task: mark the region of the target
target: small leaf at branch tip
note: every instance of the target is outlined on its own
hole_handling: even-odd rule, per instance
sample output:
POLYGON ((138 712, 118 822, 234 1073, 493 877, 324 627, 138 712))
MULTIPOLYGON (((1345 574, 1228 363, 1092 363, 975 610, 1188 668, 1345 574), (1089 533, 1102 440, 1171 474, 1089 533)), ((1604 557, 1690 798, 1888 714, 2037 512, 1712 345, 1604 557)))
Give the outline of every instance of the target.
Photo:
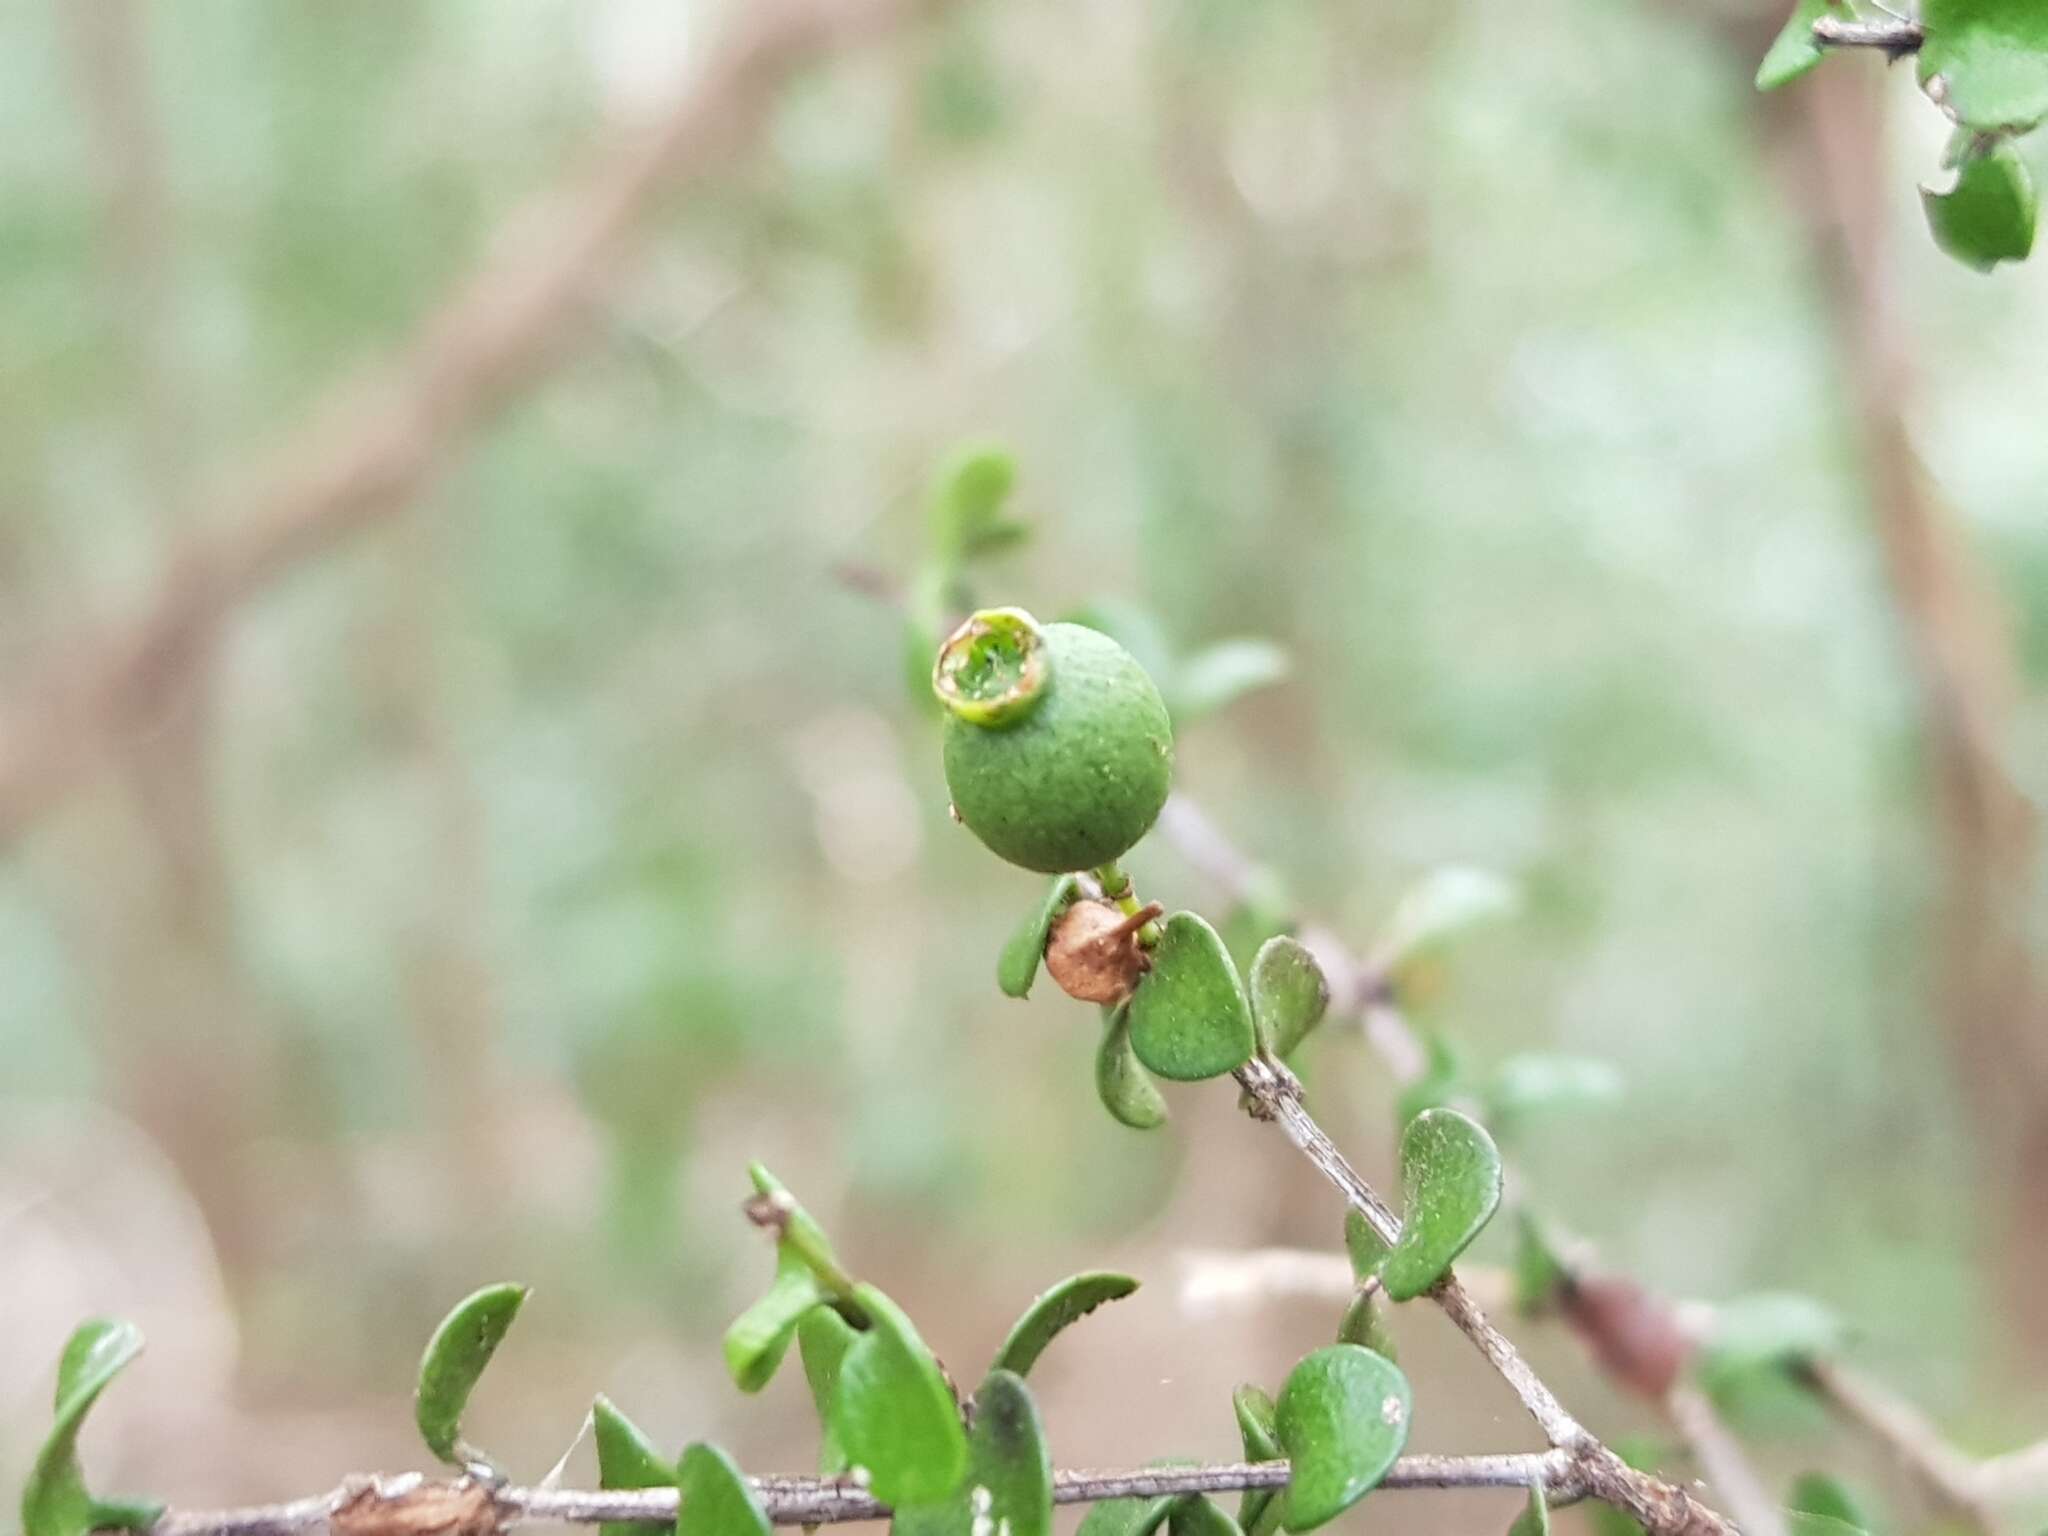
POLYGON ((723 1336, 723 1352, 728 1371, 736 1386, 745 1393, 759 1392, 772 1378, 786 1353, 804 1313, 828 1299, 810 1269, 793 1264, 781 1267, 768 1291, 730 1325, 723 1336))
POLYGON ((1290 1533, 1314 1529, 1345 1512, 1378 1485, 1405 1446, 1412 1418, 1412 1398, 1407 1380, 1395 1365, 1361 1346, 1338 1344, 1316 1351, 1295 1365, 1276 1403, 1275 1433, 1292 1466, 1281 1522, 1290 1533))
POLYGON ((1035 1299, 1014 1324, 995 1358, 992 1368, 1025 1377, 1045 1349, 1059 1333, 1104 1304, 1132 1295, 1140 1286, 1135 1277, 1115 1272, 1090 1270, 1066 1278, 1035 1299))
MULTIPOLYGON (((677 1485, 678 1472, 635 1424, 605 1396, 596 1397, 589 1417, 599 1464, 599 1487, 606 1490, 667 1487, 677 1485)), ((662 1522, 604 1522, 600 1536, 645 1536, 662 1528, 662 1522)))
POLYGON ((2008 141, 2001 138, 1987 145, 1972 145, 1958 164, 1955 186, 1943 192, 1922 187, 1922 203, 1935 244, 1954 259, 1980 272, 1991 272, 2000 262, 2024 260, 2031 253, 2036 233, 2037 197, 2027 165, 2008 141))
POLYGON ((516 1317, 530 1290, 521 1284, 503 1283, 482 1288, 458 1303, 437 1328, 422 1357, 416 1392, 416 1422, 427 1447, 439 1459, 453 1466, 491 1465, 487 1457, 461 1441, 461 1423, 470 1395, 516 1317))
POLYGON ((21 1496, 20 1510, 24 1536, 82 1536, 94 1527, 102 1513, 122 1509, 137 1513, 142 1505, 101 1505, 88 1494, 77 1456, 77 1441, 86 1418, 105 1388, 141 1353, 144 1338, 133 1324, 120 1320, 94 1319, 75 1329, 61 1354, 57 1374, 54 1423, 32 1466, 21 1496))
POLYGON ((1798 0, 1791 15, 1761 62, 1755 80, 1758 91, 1771 91, 1805 75, 1822 61, 1823 51, 1814 35, 1814 23, 1836 10, 1831 0, 1798 0))
POLYGON ((724 1451, 702 1441, 685 1448, 678 1469, 679 1504, 675 1536, 772 1536, 773 1527, 747 1479, 724 1451))
POLYGON ((1291 936, 1279 935, 1268 939, 1257 952, 1250 971, 1249 994, 1260 1042, 1277 1057, 1291 1056, 1325 1015, 1330 999, 1329 984, 1317 959, 1304 945, 1291 936))
POLYGON ((1005 943, 998 960, 998 983, 1003 994, 1020 999, 1027 997, 1039 970, 1053 922, 1078 893, 1078 883, 1073 875, 1061 875, 1054 880, 1046 896, 1005 943))
POLYGON ((1846 1330, 1836 1314, 1810 1297, 1787 1293, 1763 1293, 1733 1300, 1716 1308, 1709 1331, 1697 1350, 1695 1368, 1700 1384, 1717 1399, 1740 1387, 1742 1379, 1757 1372, 1797 1370, 1802 1364, 1835 1356, 1846 1342, 1846 1330))
POLYGON ((1500 1152, 1482 1126, 1455 1110, 1437 1107, 1414 1117, 1403 1131, 1400 1153, 1404 1199, 1401 1237, 1380 1267, 1379 1275, 1390 1300, 1412 1300, 1437 1284, 1498 1208, 1504 1183, 1500 1152))
POLYGON ((1140 1062, 1163 1078, 1182 1081, 1204 1080, 1231 1072, 1251 1058, 1256 1042, 1250 1004, 1233 963, 1216 931, 1197 914, 1183 911, 1170 915, 1152 955, 1152 969, 1138 987, 1128 1009, 1130 1042, 1140 1062))
POLYGON ((1549 1508, 1543 1488, 1533 1484, 1528 1491, 1526 1506, 1510 1526, 1506 1536, 1549 1536, 1550 1527, 1549 1508))

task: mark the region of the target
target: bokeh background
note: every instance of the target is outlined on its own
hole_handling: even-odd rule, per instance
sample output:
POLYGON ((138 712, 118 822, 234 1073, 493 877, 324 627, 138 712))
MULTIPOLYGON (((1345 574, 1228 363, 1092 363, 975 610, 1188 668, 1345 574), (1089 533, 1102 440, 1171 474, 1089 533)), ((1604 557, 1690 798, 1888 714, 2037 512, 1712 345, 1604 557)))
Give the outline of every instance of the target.
MULTIPOLYGON (((931 720, 906 693, 898 593, 922 558, 932 468, 967 437, 1010 444, 1032 541, 977 572, 983 595, 1053 614, 1109 599, 1145 613, 1174 648, 1265 636, 1293 657, 1290 676, 1183 732, 1181 785, 1314 916, 1362 947, 1418 877, 1457 864, 1511 880, 1521 906, 1446 962, 1416 1012, 1480 1067, 1543 1048, 1612 1062, 1627 1094, 1517 1136, 1517 1191, 1649 1284, 1684 1298, 1804 1290, 1853 1324, 1860 1360, 1982 1450, 2048 1430, 2048 1086, 2036 832, 2048 649, 2048 294, 2035 267, 1980 279, 1932 250, 1915 203, 1944 131, 1906 75, 1859 56, 1767 101, 1748 82, 1779 17, 1769 0, 1061 0, 940 7, 802 70, 575 300, 557 347, 471 420, 422 420, 440 469, 225 593, 187 578, 269 505, 241 488, 294 469, 333 390, 407 347, 526 206, 666 105, 754 0, 493 4, 32 0, 0 11, 0 1359, 0 1472, 11 1489, 42 1431, 54 1352, 83 1314, 136 1317, 152 1351, 104 1404, 90 1446, 99 1481, 205 1504, 311 1491, 349 1470, 411 1466, 410 1372, 432 1323, 475 1284, 517 1277, 537 1292, 476 1403, 475 1436, 537 1478, 604 1389, 665 1442, 713 1434, 761 1470, 809 1465, 808 1403, 796 1372, 749 1400, 724 1382, 716 1335, 770 1268, 739 1212, 748 1158, 764 1158, 970 1377, 1031 1294, 1075 1267, 1126 1267, 1149 1284, 1049 1354, 1038 1378, 1062 1464, 1235 1454, 1229 1387, 1279 1377, 1335 1323, 1328 1302, 1279 1297, 1196 1317, 1181 1294, 1189 1251, 1337 1246, 1335 1197, 1216 1088, 1171 1091, 1173 1124, 1148 1138, 1110 1124, 1091 1093, 1092 1013, 995 993, 994 951, 1039 888, 948 823, 931 720), (89 682, 136 614, 182 590, 201 619, 111 694, 89 682)), ((1531 1431, 1439 1318, 1396 1320, 1421 1402, 1418 1449, 1519 1448, 1531 1431)), ((1308 1064, 1325 1120, 1372 1173, 1390 1173, 1394 1087, 1356 1031, 1328 1030, 1308 1064)), ((1569 1400, 1606 1433, 1654 1429, 1555 1327, 1520 1330, 1569 1400)), ((1511 1499, 1373 1500, 1356 1529, 1497 1529, 1511 1499)), ((1131 861, 1148 895, 1220 911, 1203 873, 1155 837, 1131 861)), ((1810 1421, 1762 1448, 1774 1479, 1840 1448, 1810 1421)))

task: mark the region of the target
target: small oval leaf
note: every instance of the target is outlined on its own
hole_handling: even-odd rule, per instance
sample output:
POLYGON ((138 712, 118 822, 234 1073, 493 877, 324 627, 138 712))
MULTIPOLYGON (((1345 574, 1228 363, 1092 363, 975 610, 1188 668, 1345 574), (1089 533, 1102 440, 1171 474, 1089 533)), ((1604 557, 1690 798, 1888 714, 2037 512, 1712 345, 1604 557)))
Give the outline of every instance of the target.
POLYGON ((1438 1108, 1425 1111, 1409 1122, 1402 1135, 1400 1154, 1404 1195, 1403 1227, 1399 1239, 1379 1270, 1388 1297, 1396 1302, 1410 1300, 1434 1287, 1499 1207, 1504 1182, 1499 1151, 1482 1126, 1454 1109, 1438 1108))
POLYGON ((836 1394, 840 1368, 858 1333, 831 1307, 819 1307, 805 1313, 798 1326, 797 1333, 802 1364, 821 1428, 820 1473, 833 1478, 845 1472, 849 1464, 833 1427, 831 1406, 836 1394))
POLYGON ((744 1392, 758 1392, 774 1376, 804 1314, 827 1299, 824 1292, 807 1266, 786 1264, 778 1273, 768 1291, 729 1326, 723 1338, 724 1359, 734 1383, 744 1392))
POLYGON ((687 1446, 680 1460, 677 1482, 680 1491, 676 1536, 772 1536, 772 1526, 745 1477, 722 1450, 705 1442, 687 1446))
POLYGON ((1755 78, 1758 91, 1770 91, 1801 77, 1819 64, 1824 55, 1813 31, 1815 22, 1834 12, 1833 0, 1796 0, 1793 12, 1762 60, 1755 78))
POLYGON ((988 1508, 976 1512, 993 1522, 993 1529, 1014 1536, 1051 1536, 1053 1516, 1052 1465, 1039 1413, 1026 1385, 1019 1375, 1001 1369, 992 1371, 975 1396, 975 1420, 970 1439, 971 1487, 989 1492, 988 1508))
POLYGON ((1002 548, 1024 535, 1023 526, 1001 518, 1001 510, 1015 485, 1016 463, 1010 452, 995 444, 971 443, 959 447, 938 467, 929 492, 930 537, 934 555, 949 568, 967 559, 1002 548))
POLYGON ((1923 208, 1935 243, 1952 258, 1980 272, 1989 272, 2001 262, 2024 260, 2031 252, 2036 233, 2037 197, 2026 163, 2009 141, 2000 138, 1983 150, 1969 152, 1958 165, 1956 184, 1948 191, 1921 190, 1923 208))
POLYGON ((1347 1206, 1344 1229, 1346 1247, 1356 1279, 1362 1281, 1377 1273, 1390 1250, 1361 1211, 1355 1207, 1347 1206))
POLYGON ((1597 1059, 1540 1053, 1526 1053, 1508 1058, 1495 1069, 1484 1095, 1485 1109, 1506 1136, 1518 1123, 1545 1112, 1578 1110, 1620 1099, 1625 1086, 1621 1073, 1611 1063, 1597 1059))
POLYGON ((1881 1523, 1862 1497, 1842 1480, 1825 1473, 1811 1472, 1796 1478, 1787 1501, 1788 1508, 1796 1515, 1804 1515, 1835 1522, 1859 1531, 1872 1531, 1881 1523))
POLYGON ((1078 1526, 1075 1536, 1153 1536, 1165 1526, 1178 1497, 1169 1495, 1149 1499, 1133 1497, 1099 1501, 1091 1507, 1078 1526))
POLYGON ((119 1530, 146 1531, 162 1517, 167 1507, 163 1502, 131 1499, 104 1501, 95 1499, 90 1502, 87 1517, 91 1531, 119 1530))
POLYGON ((1545 1315, 1554 1307, 1571 1279, 1571 1271, 1561 1254, 1557 1240, 1538 1217, 1525 1209, 1519 1213, 1516 1255, 1513 1271, 1516 1308, 1523 1316, 1533 1318, 1545 1315))
POLYGON ((1795 1369, 1803 1363, 1836 1355, 1845 1343, 1846 1331, 1840 1319, 1821 1303, 1801 1294, 1763 1293, 1734 1300, 1715 1308, 1711 1325, 1698 1351, 1695 1367, 1701 1385, 1717 1399, 1740 1388, 1744 1379, 1760 1372, 1795 1369))
POLYGON ((1321 1020, 1330 1002, 1328 982, 1319 963, 1308 949, 1292 936, 1280 935, 1267 940, 1258 951, 1251 968, 1249 984, 1250 999, 1260 1039, 1273 1054, 1283 1057, 1291 1055, 1321 1020))
POLYGON ((1184 659, 1171 673, 1165 695, 1176 730, 1217 712, 1247 694, 1283 681, 1292 669, 1288 651, 1267 639, 1241 638, 1218 642, 1184 659))
POLYGON ((484 1287, 459 1303, 436 1329, 421 1359, 416 1396, 416 1421, 427 1447, 439 1459, 454 1465, 492 1467, 487 1457, 461 1441, 461 1420, 472 1391, 515 1318, 529 1291, 522 1285, 505 1283, 484 1287))
POLYGON ((1546 1496, 1541 1486, 1533 1485, 1529 1488, 1526 1507, 1510 1526, 1507 1536, 1549 1536, 1550 1528, 1549 1509, 1546 1496))
POLYGON ((1062 875, 1054 881, 1043 901, 1024 921, 1005 944, 999 957, 997 972, 999 987, 1008 996, 1021 999, 1027 996, 1040 968, 1051 927, 1059 915, 1075 898, 1079 886, 1073 875, 1062 875))
POLYGON ((1013 1326, 995 1358, 992 1368, 1025 1376, 1057 1334, 1103 1304, 1129 1296, 1139 1288, 1139 1282, 1131 1276, 1108 1271, 1090 1271, 1066 1278, 1037 1298, 1013 1326))
POLYGON ((1137 1059, 1130 1042, 1127 1007, 1104 1008, 1105 1031, 1097 1053, 1095 1079, 1099 1098, 1115 1120, 1133 1129, 1148 1130, 1164 1125, 1169 1114, 1163 1095, 1137 1059))
POLYGON ((1213 928, 1196 914, 1183 911, 1168 917, 1152 956, 1152 970, 1139 984, 1129 1006, 1130 1041, 1136 1056, 1149 1070, 1173 1081, 1203 1080, 1231 1072, 1251 1058, 1256 1042, 1249 1001, 1228 952, 1213 928))
POLYGON ((1175 1503, 1169 1517, 1169 1536, 1244 1536, 1238 1523, 1206 1496, 1185 1496, 1175 1503))
MULTIPOLYGON (((1232 1393, 1233 1408, 1239 1428, 1245 1459, 1251 1463, 1283 1459, 1275 1423, 1276 1409, 1271 1396, 1257 1385, 1243 1384, 1232 1393)), ((1237 1521, 1247 1536, 1259 1529, 1269 1512, 1277 1517, 1280 1489, 1246 1489, 1241 1496, 1237 1521)))
POLYGON ((1348 1510, 1380 1482, 1405 1446, 1412 1416, 1412 1398, 1406 1378, 1391 1362, 1359 1346, 1339 1344, 1316 1351, 1298 1364, 1288 1377, 1276 1405, 1276 1434, 1292 1465, 1282 1518, 1286 1531, 1299 1532, 1316 1528, 1348 1510))
POLYGON ((1340 1322, 1336 1341, 1365 1347, 1391 1361, 1398 1361, 1397 1347, 1384 1314, 1372 1292, 1362 1288, 1354 1297, 1340 1322))
POLYGON ((1469 933, 1514 914, 1520 906, 1519 890, 1511 881, 1489 870, 1449 865, 1429 872, 1402 897, 1371 954, 1376 970, 1397 976, 1405 967, 1435 956, 1469 933))
POLYGON ((832 1421, 839 1444, 852 1465, 867 1468, 875 1497, 893 1506, 911 1506, 937 1502, 953 1492, 967 1466, 966 1436, 958 1406, 938 1364, 905 1314, 884 1294, 870 1284, 857 1286, 854 1299, 871 1324, 858 1335, 842 1360, 832 1404, 832 1421))
POLYGON ((1425 1065, 1421 1073, 1403 1088, 1397 1103, 1398 1118, 1404 1126, 1417 1115, 1430 1108, 1452 1106, 1456 1100, 1468 1097, 1464 1064, 1456 1049, 1440 1034, 1428 1031, 1424 1036, 1425 1065))
POLYGON ((1919 9, 1925 35, 1917 60, 1919 79, 1952 119, 1979 132, 2026 131, 2048 116, 2048 11, 2035 0, 1924 0, 1919 9))
MULTIPOLYGON (((592 1405, 592 1431, 598 1459, 600 1488, 608 1490, 668 1487, 677 1485, 677 1470, 648 1440, 642 1431, 605 1396, 597 1396, 592 1405)), ((601 1527, 602 1536, 647 1536, 664 1528, 661 1522, 605 1522, 601 1527)))
POLYGON ((97 1506, 88 1493, 77 1457, 78 1436, 91 1409, 110 1382, 138 1356, 143 1347, 143 1336, 134 1325, 121 1320, 95 1319, 75 1329, 62 1353, 58 1367, 54 1423, 31 1468, 21 1499, 20 1510, 24 1536, 80 1536, 94 1528, 97 1506))

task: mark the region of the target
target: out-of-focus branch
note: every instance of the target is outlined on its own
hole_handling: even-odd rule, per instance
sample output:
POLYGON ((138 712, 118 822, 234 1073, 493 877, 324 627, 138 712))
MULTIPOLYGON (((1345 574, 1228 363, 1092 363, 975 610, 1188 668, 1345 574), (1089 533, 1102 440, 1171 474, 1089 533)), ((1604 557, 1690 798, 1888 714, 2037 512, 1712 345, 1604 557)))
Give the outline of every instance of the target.
MULTIPOLYGON (((330 1493, 272 1505, 212 1511, 171 1509, 147 1529, 150 1536, 483 1536, 515 1526, 546 1523, 580 1525, 639 1521, 673 1525, 679 1497, 675 1488, 595 1491, 488 1486, 466 1479, 438 1481, 408 1476, 351 1478, 330 1493)), ((1553 1503, 1569 1503, 1590 1493, 1571 1457, 1554 1452, 1459 1456, 1417 1455, 1398 1459, 1379 1486, 1391 1489, 1510 1488, 1542 1486, 1553 1503)), ((1285 1487, 1291 1474, 1287 1461, 1121 1470, 1058 1470, 1053 1473, 1053 1502, 1065 1504, 1285 1487)), ((764 1511, 776 1525, 809 1525, 887 1519, 892 1511, 856 1482, 799 1476, 765 1476, 749 1479, 764 1511)))
POLYGON ((1667 1391, 1662 1405, 1666 1416, 1685 1444, 1702 1474, 1750 1536, 1784 1536, 1787 1523, 1738 1441, 1716 1413, 1711 1402, 1698 1390, 1681 1382, 1667 1391))
POLYGON ((1991 1491, 1998 1483, 1997 1462, 1979 1462, 1953 1446, 1923 1413, 1867 1377, 1827 1361, 1814 1361, 1806 1368, 1805 1379, 1841 1418, 1879 1444, 1914 1480, 1940 1512, 1955 1517, 1988 1536, 1999 1536, 2005 1528, 1998 1506, 2016 1495, 1991 1491))
POLYGON ((195 540, 173 557, 155 593, 134 617, 105 631, 68 637, 50 645, 48 671, 23 689, 0 724, 0 840, 76 786, 109 736, 146 728, 156 707, 232 608, 304 558, 389 515, 431 482, 469 432, 556 363, 580 329, 584 303, 625 254, 662 193, 715 169, 752 141, 782 82, 809 61, 875 34, 945 0, 752 0, 736 9, 734 29, 665 113, 598 156, 588 171, 509 219, 480 268, 388 364, 333 392, 263 471, 225 498, 217 533, 195 540))

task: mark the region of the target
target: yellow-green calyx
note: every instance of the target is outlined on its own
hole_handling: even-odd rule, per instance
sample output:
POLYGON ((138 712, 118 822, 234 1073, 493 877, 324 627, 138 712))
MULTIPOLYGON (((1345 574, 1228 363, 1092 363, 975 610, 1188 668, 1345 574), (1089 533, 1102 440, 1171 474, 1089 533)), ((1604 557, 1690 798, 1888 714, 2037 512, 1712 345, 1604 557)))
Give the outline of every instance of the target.
POLYGON ((1033 617, 1019 608, 981 610, 968 618, 942 645, 933 669, 932 686, 939 700, 955 717, 985 728, 1013 724, 1035 708, 1048 682, 1049 665, 1044 636, 1033 617))
POLYGON ((1126 650, 1099 631, 1071 623, 1040 624, 1018 609, 977 612, 947 642, 934 669, 934 687, 948 708, 942 731, 946 780, 958 818, 999 858, 1045 874, 1091 870, 1118 859, 1149 830, 1168 796, 1172 763, 1172 727, 1156 685, 1126 650))

